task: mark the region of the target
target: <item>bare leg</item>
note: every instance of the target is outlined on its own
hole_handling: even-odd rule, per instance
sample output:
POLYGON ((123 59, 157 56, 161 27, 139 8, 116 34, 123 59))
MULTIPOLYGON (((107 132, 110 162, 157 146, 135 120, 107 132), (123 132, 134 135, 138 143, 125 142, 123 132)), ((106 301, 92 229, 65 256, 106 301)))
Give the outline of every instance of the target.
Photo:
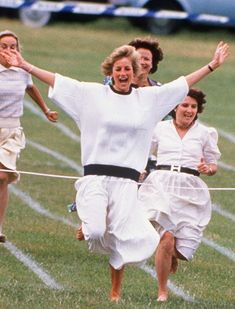
MULTIPOLYGON (((3 223, 8 203, 8 174, 3 172, 0 172, 0 242, 5 242, 6 240, 5 236, 2 233, 3 223)), ((0 163, 0 168, 5 168, 1 165, 0 163)))
POLYGON ((114 269, 110 264, 111 270, 111 275, 112 287, 110 295, 110 300, 114 302, 118 302, 120 300, 121 294, 121 285, 123 277, 124 271, 124 266, 122 269, 118 270, 114 269))
POLYGON ((76 239, 80 241, 84 240, 85 239, 84 236, 82 229, 82 226, 80 226, 76 231, 76 239))
POLYGON ((166 301, 168 297, 167 282, 169 276, 172 270, 172 260, 174 252, 174 237, 172 233, 168 232, 166 232, 162 237, 160 241, 160 243, 156 252, 155 260, 156 270, 158 278, 159 289, 158 290, 158 301, 166 301))
POLYGON ((177 257, 173 256, 172 258, 171 271, 169 271, 173 274, 175 274, 177 271, 178 265, 178 261, 177 257))

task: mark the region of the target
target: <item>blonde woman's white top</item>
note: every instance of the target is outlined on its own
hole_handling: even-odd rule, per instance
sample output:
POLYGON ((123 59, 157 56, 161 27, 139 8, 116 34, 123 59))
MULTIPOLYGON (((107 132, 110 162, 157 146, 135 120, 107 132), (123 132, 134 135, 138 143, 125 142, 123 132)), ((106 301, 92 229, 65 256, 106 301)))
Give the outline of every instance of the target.
POLYGON ((119 166, 131 168, 141 172, 145 166, 150 148, 154 126, 179 103, 184 99, 188 92, 188 85, 185 78, 182 77, 172 82, 159 87, 154 87, 132 88, 129 94, 121 94, 114 91, 110 86, 94 83, 81 82, 56 74, 54 87, 49 89, 49 97, 74 119, 81 131, 82 165, 95 164, 102 164, 119 166))
MULTIPOLYGON (((30 74, 23 70, 19 68, 13 67, 7 68, 0 64, 0 118, 20 118, 23 114, 23 101, 25 94, 26 88, 32 86, 33 84, 32 78, 30 74)), ((1 123, 0 126, 1 128, 1 123)))

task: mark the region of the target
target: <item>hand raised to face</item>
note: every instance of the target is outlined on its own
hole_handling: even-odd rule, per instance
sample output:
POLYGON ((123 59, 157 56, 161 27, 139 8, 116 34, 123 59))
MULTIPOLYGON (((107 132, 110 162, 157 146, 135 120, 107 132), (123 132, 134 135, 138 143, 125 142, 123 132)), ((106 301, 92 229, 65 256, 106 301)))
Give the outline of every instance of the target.
POLYGON ((16 50, 2 50, 0 53, 0 55, 6 62, 9 66, 22 67, 24 60, 20 53, 16 50))

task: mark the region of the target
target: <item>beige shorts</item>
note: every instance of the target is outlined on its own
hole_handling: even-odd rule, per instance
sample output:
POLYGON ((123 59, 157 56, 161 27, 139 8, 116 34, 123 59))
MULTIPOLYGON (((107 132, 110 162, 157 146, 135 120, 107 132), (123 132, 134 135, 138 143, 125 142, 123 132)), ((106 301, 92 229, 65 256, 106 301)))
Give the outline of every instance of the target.
MULTIPOLYGON (((16 162, 19 157, 20 153, 21 150, 25 148, 25 136, 22 127, 19 127, 15 128, 0 128, 0 162, 2 165, 8 169, 12 170, 16 170, 16 162)), ((15 182, 19 180, 19 173, 9 173, 10 177, 9 178, 9 183, 11 182, 15 182)))

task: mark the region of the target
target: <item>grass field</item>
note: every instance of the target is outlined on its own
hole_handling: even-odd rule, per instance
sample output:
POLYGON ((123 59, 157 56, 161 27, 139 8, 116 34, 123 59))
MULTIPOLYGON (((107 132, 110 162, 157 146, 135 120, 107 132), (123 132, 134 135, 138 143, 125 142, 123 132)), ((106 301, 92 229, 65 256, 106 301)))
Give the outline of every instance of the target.
MULTIPOLYGON (((9 241, 0 247, 0 308, 7 309, 50 308, 95 308, 99 309, 114 308, 138 309, 153 308, 212 308, 235 308, 235 302, 235 210, 234 206, 235 190, 211 190, 211 196, 215 207, 211 221, 204 235, 204 239, 192 262, 180 264, 178 273, 170 278, 170 298, 166 304, 156 304, 156 291, 157 283, 153 273, 154 261, 150 259, 145 269, 127 266, 123 288, 123 299, 118 305, 109 303, 108 298, 110 283, 108 261, 107 257, 89 253, 85 242, 77 242, 75 238, 75 229, 78 222, 76 215, 67 213, 66 206, 75 197, 74 180, 70 179, 37 176, 22 174, 20 183, 11 187, 10 202, 5 224, 5 232, 9 241)), ((173 36, 158 37, 165 56, 158 73, 153 77, 164 83, 189 72, 208 62, 218 41, 223 40, 231 44, 231 54, 225 65, 198 84, 208 96, 206 110, 200 119, 204 122, 217 128, 220 133, 219 147, 222 153, 220 168, 216 176, 204 178, 210 188, 235 188, 235 117, 235 93, 234 89, 235 73, 235 44, 234 33, 221 29, 211 29, 204 32, 194 29, 184 29, 173 36)), ((10 29, 19 34, 23 48, 23 54, 36 65, 85 81, 101 81, 100 64, 104 58, 113 48, 138 36, 145 36, 149 34, 132 27, 124 20, 100 20, 86 24, 57 22, 40 29, 28 29, 15 19, 0 18, 0 29, 10 29)), ((79 132, 72 120, 60 110, 60 119, 58 125, 49 124, 42 114, 37 115, 38 110, 26 96, 25 112, 22 121, 28 143, 19 160, 18 170, 25 171, 72 176, 78 176, 80 169, 80 147, 78 142, 79 132), (67 134, 70 129, 75 135, 67 134)), ((47 94, 47 86, 35 81, 46 98, 47 94)), ((47 99, 48 105, 54 109, 58 109, 47 99)))

